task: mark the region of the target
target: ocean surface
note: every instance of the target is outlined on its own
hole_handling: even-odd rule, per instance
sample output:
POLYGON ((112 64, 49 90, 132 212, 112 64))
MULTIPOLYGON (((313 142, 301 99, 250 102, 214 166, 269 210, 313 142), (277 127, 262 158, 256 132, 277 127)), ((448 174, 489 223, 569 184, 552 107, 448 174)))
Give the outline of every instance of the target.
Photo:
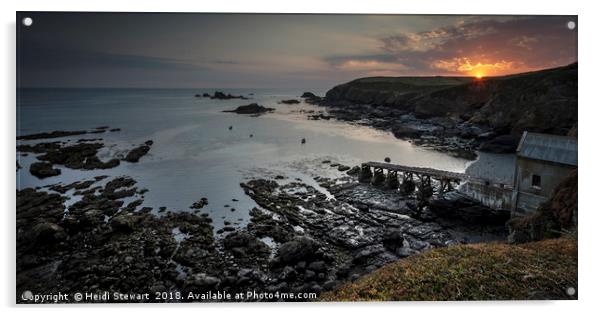
MULTIPOLYGON (((24 157, 17 154, 17 159, 23 168, 17 172, 17 189, 60 183, 66 184, 100 175, 116 176, 125 175, 136 179, 138 188, 148 189, 142 206, 159 207, 164 206, 173 211, 190 211, 190 206, 204 196, 209 199, 209 205, 202 209, 213 217, 216 228, 221 228, 225 219, 243 226, 249 218, 248 211, 256 205, 240 188, 240 183, 256 177, 273 177, 283 174, 290 182, 297 178, 320 189, 312 177, 319 176, 342 176, 341 172, 320 162, 326 159, 352 166, 367 161, 382 161, 387 156, 394 163, 462 172, 473 162, 416 146, 408 142, 397 139, 390 133, 334 120, 308 120, 306 111, 324 109, 304 103, 297 105, 278 104, 280 100, 298 98, 304 91, 264 90, 195 89, 19 89, 17 99, 17 135, 21 135, 58 130, 90 130, 100 126, 120 127, 120 132, 81 135, 57 139, 20 142, 27 143, 67 140, 74 142, 82 138, 102 138, 106 145, 99 155, 102 161, 124 153, 148 140, 155 141, 150 152, 137 163, 122 162, 118 167, 106 170, 79 171, 58 166, 63 171, 61 175, 40 180, 29 173, 29 165, 36 160, 33 154, 24 157), (222 112, 251 103, 276 108, 275 112, 256 117, 222 112), (212 94, 215 90, 246 96, 252 99, 212 100, 208 98, 195 98, 194 94, 207 92, 212 94), (300 143, 302 138, 307 139, 305 144, 300 143)), ((482 154, 479 159, 485 162, 481 167, 471 167, 485 175, 512 165, 513 157, 482 154)), ((324 91, 308 90, 323 95, 324 91)), ((67 204, 77 201, 74 196, 67 204)))

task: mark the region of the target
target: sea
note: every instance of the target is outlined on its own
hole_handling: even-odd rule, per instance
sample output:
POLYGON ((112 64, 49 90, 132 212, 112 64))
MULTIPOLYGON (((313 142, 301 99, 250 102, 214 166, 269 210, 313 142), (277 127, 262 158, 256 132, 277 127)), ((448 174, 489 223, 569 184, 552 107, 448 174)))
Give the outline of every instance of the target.
MULTIPOLYGON (((62 175, 39 179, 29 173, 29 165, 37 160, 33 154, 23 156, 17 153, 16 159, 23 168, 16 173, 17 189, 45 186, 58 183, 67 184, 101 175, 133 177, 139 189, 148 189, 141 207, 149 206, 156 210, 164 205, 171 212, 192 211, 190 205, 204 197, 210 202, 202 211, 210 214, 218 230, 225 220, 242 226, 248 222, 250 209, 257 205, 244 193, 239 184, 254 178, 274 178, 280 175, 285 177, 285 181, 303 181, 328 194, 316 184, 315 176, 336 177, 345 175, 322 161, 326 160, 352 166, 368 161, 382 161, 388 156, 392 163, 462 172, 468 169, 476 170, 486 176, 499 170, 513 169, 514 157, 510 155, 479 154, 480 164, 433 150, 416 146, 409 142, 395 138, 391 133, 356 124, 331 120, 308 120, 309 111, 323 111, 325 108, 304 103, 291 105, 278 103, 282 100, 299 99, 304 90, 250 89, 36 89, 18 89, 17 96, 17 136, 59 130, 92 130, 100 126, 120 128, 119 132, 80 135, 51 140, 17 141, 23 144, 61 140, 75 142, 82 138, 102 138, 106 145, 99 154, 102 161, 117 156, 122 156, 132 148, 150 140, 154 142, 149 153, 137 163, 122 162, 118 167, 106 170, 74 170, 59 166, 62 175), (222 112, 253 102, 276 110, 271 113, 255 116, 222 112), (250 98, 246 100, 237 99, 223 100, 194 97, 205 92, 212 94, 216 90, 250 98)), ((67 191, 71 196, 67 206, 80 199, 67 191)), ((325 91, 308 90, 323 96, 325 91)))

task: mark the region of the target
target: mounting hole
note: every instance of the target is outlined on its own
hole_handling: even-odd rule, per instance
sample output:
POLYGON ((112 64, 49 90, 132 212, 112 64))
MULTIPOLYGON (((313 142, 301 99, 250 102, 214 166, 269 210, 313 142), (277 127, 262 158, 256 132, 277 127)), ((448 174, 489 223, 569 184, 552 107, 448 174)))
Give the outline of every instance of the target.
POLYGON ((569 30, 574 30, 576 26, 576 23, 573 21, 569 21, 568 23, 567 21, 567 26, 569 30))
POLYGON ((32 25, 33 23, 33 19, 29 17, 26 17, 22 19, 23 26, 24 25, 28 27, 32 25))
POLYGON ((574 296, 576 293, 576 289, 573 287, 569 287, 566 289, 566 293, 570 296, 574 296))

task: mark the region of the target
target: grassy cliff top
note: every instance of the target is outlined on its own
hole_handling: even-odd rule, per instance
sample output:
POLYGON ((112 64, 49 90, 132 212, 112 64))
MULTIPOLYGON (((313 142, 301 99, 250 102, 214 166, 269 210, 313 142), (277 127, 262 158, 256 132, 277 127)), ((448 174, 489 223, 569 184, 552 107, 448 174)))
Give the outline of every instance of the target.
POLYGON ((328 301, 361 301, 365 300, 386 301, 409 300, 510 300, 533 299, 576 299, 577 295, 570 296, 566 293, 568 286, 577 289, 577 241, 567 237, 517 245, 498 243, 490 243, 463 245, 434 249, 387 265, 351 283, 344 284, 335 291, 322 294, 319 300, 328 301))

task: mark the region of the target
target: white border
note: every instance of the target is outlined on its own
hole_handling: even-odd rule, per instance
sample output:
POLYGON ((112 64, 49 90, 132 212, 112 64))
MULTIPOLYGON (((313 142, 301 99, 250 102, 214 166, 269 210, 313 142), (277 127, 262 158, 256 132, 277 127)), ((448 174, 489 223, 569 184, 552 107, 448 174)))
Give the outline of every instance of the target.
POLYGON ((229 312, 256 315, 292 313, 309 314, 319 312, 356 315, 370 313, 372 308, 378 308, 378 313, 388 312, 421 315, 429 314, 494 315, 525 314, 546 315, 565 315, 582 313, 594 309, 598 300, 600 281, 600 230, 602 209, 597 198, 599 189, 601 152, 598 123, 602 117, 600 94, 601 77, 599 32, 602 28, 600 24, 600 11, 595 1, 536 1, 514 0, 490 1, 446 0, 397 1, 389 0, 363 1, 352 4, 350 0, 332 1, 307 0, 294 2, 253 0, 249 1, 157 1, 145 0, 135 1, 113 0, 91 1, 34 0, 16 1, 8 3, 4 0, 0 13, 3 19, 2 66, 3 72, 1 89, 4 102, 1 106, 3 123, 2 144, 2 199, 4 203, 1 232, 3 251, 0 261, 1 267, 0 304, 5 312, 14 313, 54 315, 102 315, 115 312, 133 312, 135 308, 154 315, 169 313, 167 309, 176 308, 178 313, 186 311, 208 315, 216 315, 229 312), (440 303, 418 302, 386 303, 278 304, 146 305, 58 306, 26 308, 14 305, 15 194, 14 152, 15 148, 15 14, 16 10, 23 11, 119 11, 170 12, 244 12, 351 13, 462 14, 579 14, 579 74, 580 194, 579 271, 579 301, 541 302, 444 302, 440 303))

